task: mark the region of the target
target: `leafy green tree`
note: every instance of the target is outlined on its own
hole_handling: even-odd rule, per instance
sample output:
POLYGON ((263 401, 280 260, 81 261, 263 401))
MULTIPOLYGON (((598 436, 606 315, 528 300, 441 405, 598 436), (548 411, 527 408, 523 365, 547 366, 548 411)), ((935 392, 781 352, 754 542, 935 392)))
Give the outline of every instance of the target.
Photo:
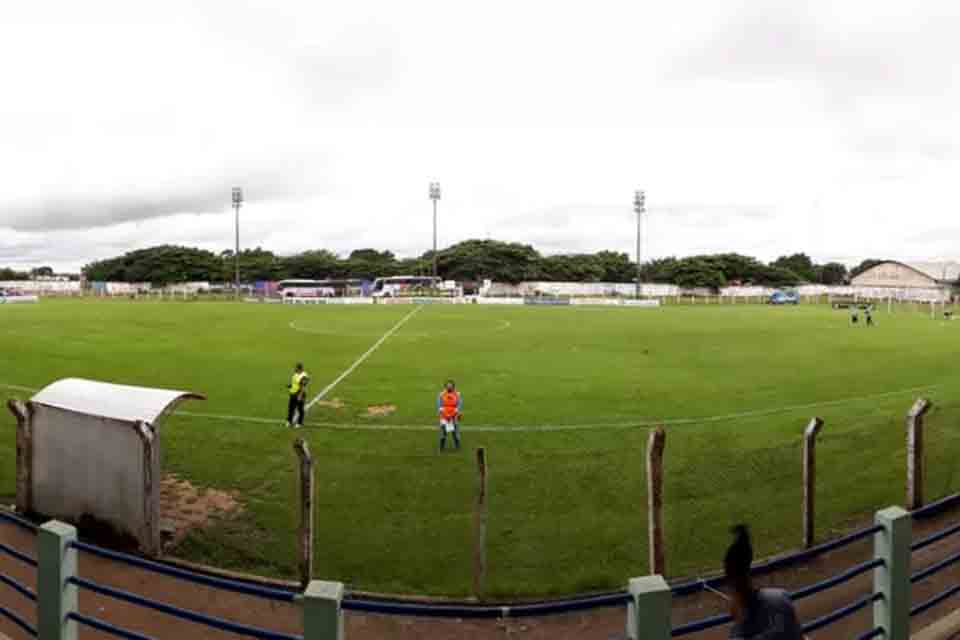
MULTIPOLYGON (((240 252, 240 274, 241 282, 247 283, 262 280, 278 280, 286 277, 286 268, 280 257, 271 252, 258 247, 254 249, 245 249, 240 252)), ((226 250, 220 253, 221 267, 220 272, 212 279, 216 281, 227 281, 232 282, 235 278, 235 270, 234 251, 226 250)))
POLYGON ((676 272, 674 283, 685 288, 707 288, 715 291, 726 285, 727 280, 723 272, 717 265, 715 261, 702 256, 681 261, 676 272))
POLYGON ((211 252, 194 248, 168 245, 156 247, 129 252, 119 257, 95 262, 85 266, 83 272, 87 279, 94 281, 149 282, 158 286, 179 282, 196 281, 220 281, 222 268, 220 259, 211 252))
POLYGON ((819 266, 819 273, 818 282, 827 285, 839 285, 845 283, 847 279, 847 267, 841 263, 831 262, 819 266))
POLYGON ((52 267, 48 266, 42 266, 31 270, 31 275, 38 277, 50 277, 54 276, 54 271, 52 267))
POLYGON ((641 279, 645 282, 651 282, 667 284, 675 283, 680 264, 680 261, 673 256, 668 258, 656 259, 646 263, 641 266, 641 279))
POLYGON ((540 262, 540 277, 545 280, 553 281, 592 282, 602 281, 605 275, 605 271, 599 259, 595 255, 581 254, 573 255, 553 255, 542 258, 540 262))
MULTIPOLYGON (((439 274, 446 279, 478 281, 487 278, 498 281, 515 283, 520 281, 537 279, 541 257, 531 246, 517 243, 509 243, 492 240, 467 240, 438 252, 437 258, 439 274)), ((420 259, 429 264, 432 259, 432 251, 427 251, 420 259)))
POLYGON ((760 279, 757 283, 767 286, 778 287, 790 287, 798 285, 803 280, 796 273, 786 268, 774 266, 766 267, 760 279))
POLYGON ((342 264, 345 274, 352 278, 358 278, 371 280, 377 277, 397 275, 397 262, 393 253, 389 251, 380 252, 374 249, 359 249, 351 252, 349 256, 342 264))
POLYGON ((784 269, 791 272, 797 276, 802 280, 809 282, 813 282, 817 281, 817 272, 814 264, 810 257, 804 253, 796 253, 789 256, 782 256, 770 264, 774 268, 784 269))
POLYGON ((283 259, 284 272, 291 278, 306 279, 323 279, 344 277, 346 271, 340 260, 333 252, 322 249, 321 250, 307 251, 283 259))
POLYGON ((625 282, 633 282, 636 278, 636 263, 625 253, 621 253, 609 251, 601 251, 593 255, 595 259, 603 270, 603 274, 600 280, 604 282, 620 283, 625 282))
POLYGON ((0 268, 0 280, 13 281, 29 280, 29 273, 17 271, 11 268, 0 268))

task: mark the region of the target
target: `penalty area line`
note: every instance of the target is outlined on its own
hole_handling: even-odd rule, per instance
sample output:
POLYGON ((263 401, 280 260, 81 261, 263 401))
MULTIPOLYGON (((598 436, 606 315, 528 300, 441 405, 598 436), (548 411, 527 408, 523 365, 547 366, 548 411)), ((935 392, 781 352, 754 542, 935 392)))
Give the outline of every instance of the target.
POLYGON ((422 310, 424 306, 418 306, 406 315, 391 328, 349 367, 334 380, 320 391, 314 398, 309 401, 305 408, 308 411, 357 368, 391 336, 398 330, 411 318, 422 310))

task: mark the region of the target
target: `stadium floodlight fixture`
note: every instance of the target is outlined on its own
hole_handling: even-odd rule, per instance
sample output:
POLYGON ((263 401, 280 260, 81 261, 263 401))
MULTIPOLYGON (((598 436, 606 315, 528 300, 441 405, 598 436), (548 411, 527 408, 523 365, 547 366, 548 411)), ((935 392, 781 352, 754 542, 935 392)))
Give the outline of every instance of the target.
POLYGON ((634 211, 636 214, 636 274, 635 295, 638 300, 641 295, 641 224, 642 216, 645 212, 645 192, 642 190, 636 190, 634 196, 634 211))
POLYGON ((239 212, 243 199, 242 187, 232 187, 232 204, 235 211, 235 298, 239 299, 240 285, 240 263, 239 230, 239 212))
POLYGON ((441 190, 439 182, 430 182, 429 189, 429 196, 432 202, 433 210, 433 244, 432 267, 432 274, 435 279, 438 275, 437 258, 437 243, 438 239, 437 230, 437 203, 441 196, 441 190))

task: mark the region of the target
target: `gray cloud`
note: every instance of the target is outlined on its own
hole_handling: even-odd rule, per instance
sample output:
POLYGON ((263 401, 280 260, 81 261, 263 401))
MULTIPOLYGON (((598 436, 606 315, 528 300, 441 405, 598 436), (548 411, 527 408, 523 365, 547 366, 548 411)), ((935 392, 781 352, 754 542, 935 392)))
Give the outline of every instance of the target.
POLYGON ((221 213, 230 207, 232 186, 242 186, 246 200, 272 200, 293 198, 311 194, 316 188, 298 177, 298 172, 289 173, 278 170, 255 170, 236 173, 233 177, 220 176, 199 178, 189 181, 178 180, 169 184, 119 185, 115 192, 73 192, 67 189, 54 195, 40 195, 32 201, 6 204, 0 212, 0 225, 19 231, 49 231, 92 228, 157 218, 182 213, 212 214, 221 213))

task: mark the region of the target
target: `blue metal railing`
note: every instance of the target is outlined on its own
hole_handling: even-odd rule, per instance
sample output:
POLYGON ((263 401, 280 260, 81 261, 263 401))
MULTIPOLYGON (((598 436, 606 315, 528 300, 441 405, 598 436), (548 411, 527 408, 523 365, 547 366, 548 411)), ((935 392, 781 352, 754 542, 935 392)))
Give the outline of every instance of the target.
POLYGON ((112 551, 90 544, 75 541, 70 543, 72 547, 80 551, 104 558, 120 562, 163 575, 181 579, 198 584, 258 597, 274 601, 292 602, 296 599, 298 594, 293 591, 267 587, 239 581, 205 575, 128 554, 112 551))
POLYGON ((35 533, 38 527, 33 523, 5 509, 0 509, 0 519, 12 523, 25 530, 35 533))
POLYGON ((633 598, 626 591, 606 594, 538 603, 499 606, 495 605, 474 605, 417 603, 345 597, 342 602, 342 609, 347 610, 386 614, 449 618, 512 618, 565 613, 600 608, 624 606, 633 598))
POLYGON ((120 627, 92 617, 85 616, 75 612, 69 612, 67 617, 81 624, 106 633, 129 640, 154 640, 153 638, 120 627))
MULTIPOLYGON (((8 620, 26 633, 29 637, 37 637, 37 631, 35 627, 20 615, 6 607, 0 606, 0 616, 8 620)), ((0 582, 33 603, 37 603, 37 596, 34 591, 13 577, 0 573, 0 582)), ((37 527, 32 523, 4 509, 0 509, 0 520, 18 527, 35 534, 37 527)), ((30 556, 8 545, 0 543, 0 552, 7 555, 32 568, 37 568, 37 561, 30 556)))
MULTIPOLYGON (((343 610, 424 617, 500 618, 548 615, 626 605, 633 599, 625 590, 532 604, 488 605, 414 603, 347 595, 342 602, 343 610)), ((78 551, 193 583, 276 601, 293 602, 299 597, 295 591, 212 576, 75 541, 69 544, 78 551)), ((143 596, 74 576, 67 581, 80 588, 213 628, 241 635, 269 640, 302 640, 299 636, 237 623, 153 600, 143 596)), ((751 575, 760 575, 799 563, 868 538, 884 529, 875 524, 798 553, 760 563, 751 568, 751 575)), ((799 600, 835 587, 884 565, 881 559, 872 559, 791 593, 791 599, 799 600)), ((815 631, 855 613, 883 596, 870 594, 803 625, 804 632, 815 631)), ((143 640, 146 636, 79 613, 70 613, 69 617, 79 623, 119 637, 143 640)), ((730 623, 732 617, 723 613, 673 627, 671 635, 678 637, 730 623)), ((723 576, 705 580, 690 581, 670 587, 674 597, 692 594, 723 584, 723 576)), ((911 582, 916 583, 960 562, 960 552, 912 574, 911 582)), ((959 522, 911 544, 911 550, 918 551, 960 532, 959 522)), ((911 616, 918 615, 960 592, 959 584, 911 608, 911 616)), ((915 518, 926 518, 960 501, 959 494, 938 501, 910 514, 915 518)), ((30 601, 36 602, 36 593, 15 579, 0 574, 0 581, 30 601)), ((16 613, 0 606, 0 615, 10 620, 29 634, 35 635, 37 630, 16 613)), ((32 567, 38 566, 36 559, 0 542, 0 551, 32 567)), ((0 519, 32 531, 37 531, 33 524, 0 509, 0 519)), ((860 636, 859 640, 868 640, 882 635, 882 630, 874 629, 860 636)))
POLYGON ((302 640, 301 636, 271 631, 230 621, 156 601, 146 597, 75 576, 70 576, 66 581, 81 588, 103 595, 186 620, 236 634, 267 640, 302 640))
POLYGON ((0 552, 4 553, 24 563, 31 567, 36 568, 37 566, 37 561, 33 558, 5 544, 0 543, 0 552))
POLYGON ((813 620, 801 626, 804 633, 810 633, 829 625, 853 614, 870 604, 883 598, 882 594, 873 593, 863 597, 849 604, 839 608, 819 618, 813 620))
POLYGON ((912 607, 910 611, 910 615, 911 617, 922 614, 928 610, 960 592, 960 583, 932 597, 926 601, 912 607))
POLYGON ((29 635, 33 637, 37 637, 37 631, 35 627, 14 612, 4 607, 0 606, 0 615, 6 618, 23 630, 29 635))
POLYGON ((37 601, 37 597, 34 591, 33 591, 15 579, 0 573, 0 582, 10 587, 15 591, 19 593, 30 601, 35 602, 37 601))
MULTIPOLYGON (((751 576, 757 576, 762 575, 807 561, 813 558, 849 545, 860 540, 867 538, 883 529, 878 524, 855 531, 836 539, 790 555, 758 563, 751 567, 751 576)), ((710 579, 689 581, 671 587, 672 594, 676 597, 695 594, 708 588, 714 588, 723 584, 725 580, 723 576, 718 576, 710 579)))

